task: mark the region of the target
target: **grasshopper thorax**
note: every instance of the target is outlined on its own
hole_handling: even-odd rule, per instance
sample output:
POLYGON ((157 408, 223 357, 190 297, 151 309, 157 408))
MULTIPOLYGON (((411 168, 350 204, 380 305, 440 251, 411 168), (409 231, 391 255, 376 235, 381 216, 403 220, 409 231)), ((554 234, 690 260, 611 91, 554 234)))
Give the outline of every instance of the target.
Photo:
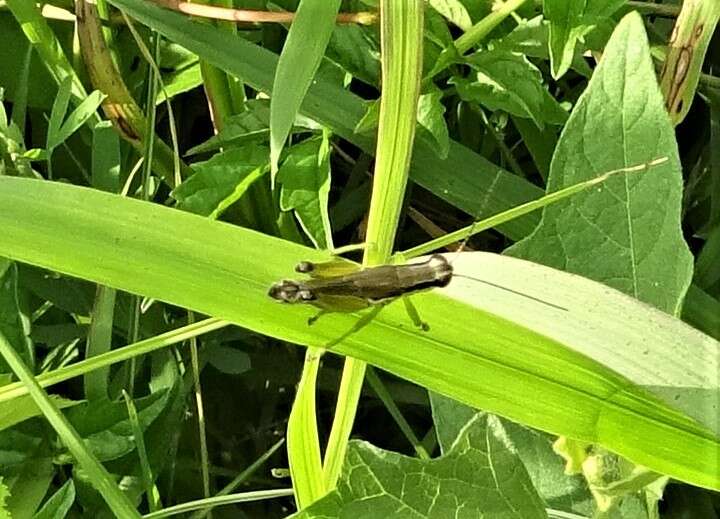
POLYGON ((301 303, 315 300, 316 298, 312 291, 296 281, 288 280, 283 280, 272 285, 268 292, 269 296, 281 302, 288 303, 301 303))

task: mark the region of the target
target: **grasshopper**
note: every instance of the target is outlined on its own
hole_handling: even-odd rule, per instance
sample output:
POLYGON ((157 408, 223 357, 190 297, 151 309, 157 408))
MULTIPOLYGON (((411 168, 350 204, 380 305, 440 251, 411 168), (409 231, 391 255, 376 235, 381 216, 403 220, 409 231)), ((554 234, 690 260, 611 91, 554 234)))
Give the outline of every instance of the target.
MULTIPOLYGON (((439 254, 434 254, 424 262, 401 265, 384 265, 359 270, 349 262, 343 265, 336 262, 319 264, 303 261, 296 266, 295 272, 309 274, 311 278, 305 281, 283 280, 272 285, 267 295, 283 303, 309 303, 320 308, 321 312, 342 311, 355 311, 374 305, 383 305, 401 296, 428 289, 447 286, 453 277, 453 268, 445 257, 439 254), (333 275, 328 275, 327 270, 332 268, 327 265, 335 265, 333 275)), ((412 318, 425 330, 428 326, 412 318)), ((320 316, 319 315, 308 320, 310 325, 320 316)))
MULTIPOLYGON (((299 273, 309 274, 311 278, 305 281, 283 280, 272 285, 267 295, 281 302, 290 304, 305 303, 311 304, 321 309, 320 313, 310 318, 307 324, 313 324, 322 314, 330 312, 351 312, 374 306, 382 306, 398 298, 434 288, 446 287, 454 276, 464 277, 564 310, 556 305, 490 282, 454 273, 452 265, 442 254, 433 254, 430 258, 422 262, 399 265, 384 265, 358 270, 354 264, 346 263, 339 269, 347 273, 338 273, 338 262, 330 262, 318 264, 302 260, 294 270, 299 273)), ((414 324, 426 332, 430 327, 422 321, 411 303, 404 298, 407 310, 414 324)))

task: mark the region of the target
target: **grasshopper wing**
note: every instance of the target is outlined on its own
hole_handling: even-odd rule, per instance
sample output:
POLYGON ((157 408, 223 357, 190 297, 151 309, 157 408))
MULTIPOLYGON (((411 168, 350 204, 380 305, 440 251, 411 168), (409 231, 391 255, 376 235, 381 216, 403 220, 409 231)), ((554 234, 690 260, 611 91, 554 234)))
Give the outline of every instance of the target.
POLYGON ((312 278, 325 278, 342 276, 356 272, 361 269, 358 264, 339 258, 337 258, 326 262, 314 263, 307 261, 300 262, 295 268, 296 272, 307 274, 312 278))
POLYGON ((333 313, 335 312, 346 313, 358 311, 366 308, 371 305, 367 300, 350 296, 320 295, 316 300, 312 301, 313 306, 315 306, 327 312, 333 313))

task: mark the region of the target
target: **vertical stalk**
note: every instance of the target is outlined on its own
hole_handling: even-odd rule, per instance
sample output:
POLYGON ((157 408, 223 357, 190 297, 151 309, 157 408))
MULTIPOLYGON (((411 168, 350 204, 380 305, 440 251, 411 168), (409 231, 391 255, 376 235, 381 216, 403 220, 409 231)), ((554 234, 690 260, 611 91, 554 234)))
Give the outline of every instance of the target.
MULTIPOLYGON (((372 196, 368 219, 365 254, 363 260, 363 266, 372 266, 388 262, 392 252, 407 181, 416 124, 417 103, 422 69, 423 21, 423 0, 380 0, 380 10, 382 65, 382 92, 380 104, 379 125, 372 196)), ((366 367, 364 362, 349 357, 345 363, 337 405, 324 461, 324 479, 327 492, 335 487, 340 473, 357 408, 366 367)))

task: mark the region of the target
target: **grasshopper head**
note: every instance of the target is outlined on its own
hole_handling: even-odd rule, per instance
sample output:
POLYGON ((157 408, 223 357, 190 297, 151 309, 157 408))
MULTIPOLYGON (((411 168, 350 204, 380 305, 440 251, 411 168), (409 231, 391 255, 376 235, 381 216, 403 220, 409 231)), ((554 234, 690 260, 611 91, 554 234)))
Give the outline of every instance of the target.
POLYGON ((450 282, 453 274, 453 267, 442 254, 433 254, 429 261, 429 266, 433 268, 437 285, 441 287, 447 286, 450 282))
POLYGON ((300 303, 312 301, 316 299, 312 291, 292 280, 283 280, 272 285, 268 292, 269 296, 281 302, 288 303, 300 303))

